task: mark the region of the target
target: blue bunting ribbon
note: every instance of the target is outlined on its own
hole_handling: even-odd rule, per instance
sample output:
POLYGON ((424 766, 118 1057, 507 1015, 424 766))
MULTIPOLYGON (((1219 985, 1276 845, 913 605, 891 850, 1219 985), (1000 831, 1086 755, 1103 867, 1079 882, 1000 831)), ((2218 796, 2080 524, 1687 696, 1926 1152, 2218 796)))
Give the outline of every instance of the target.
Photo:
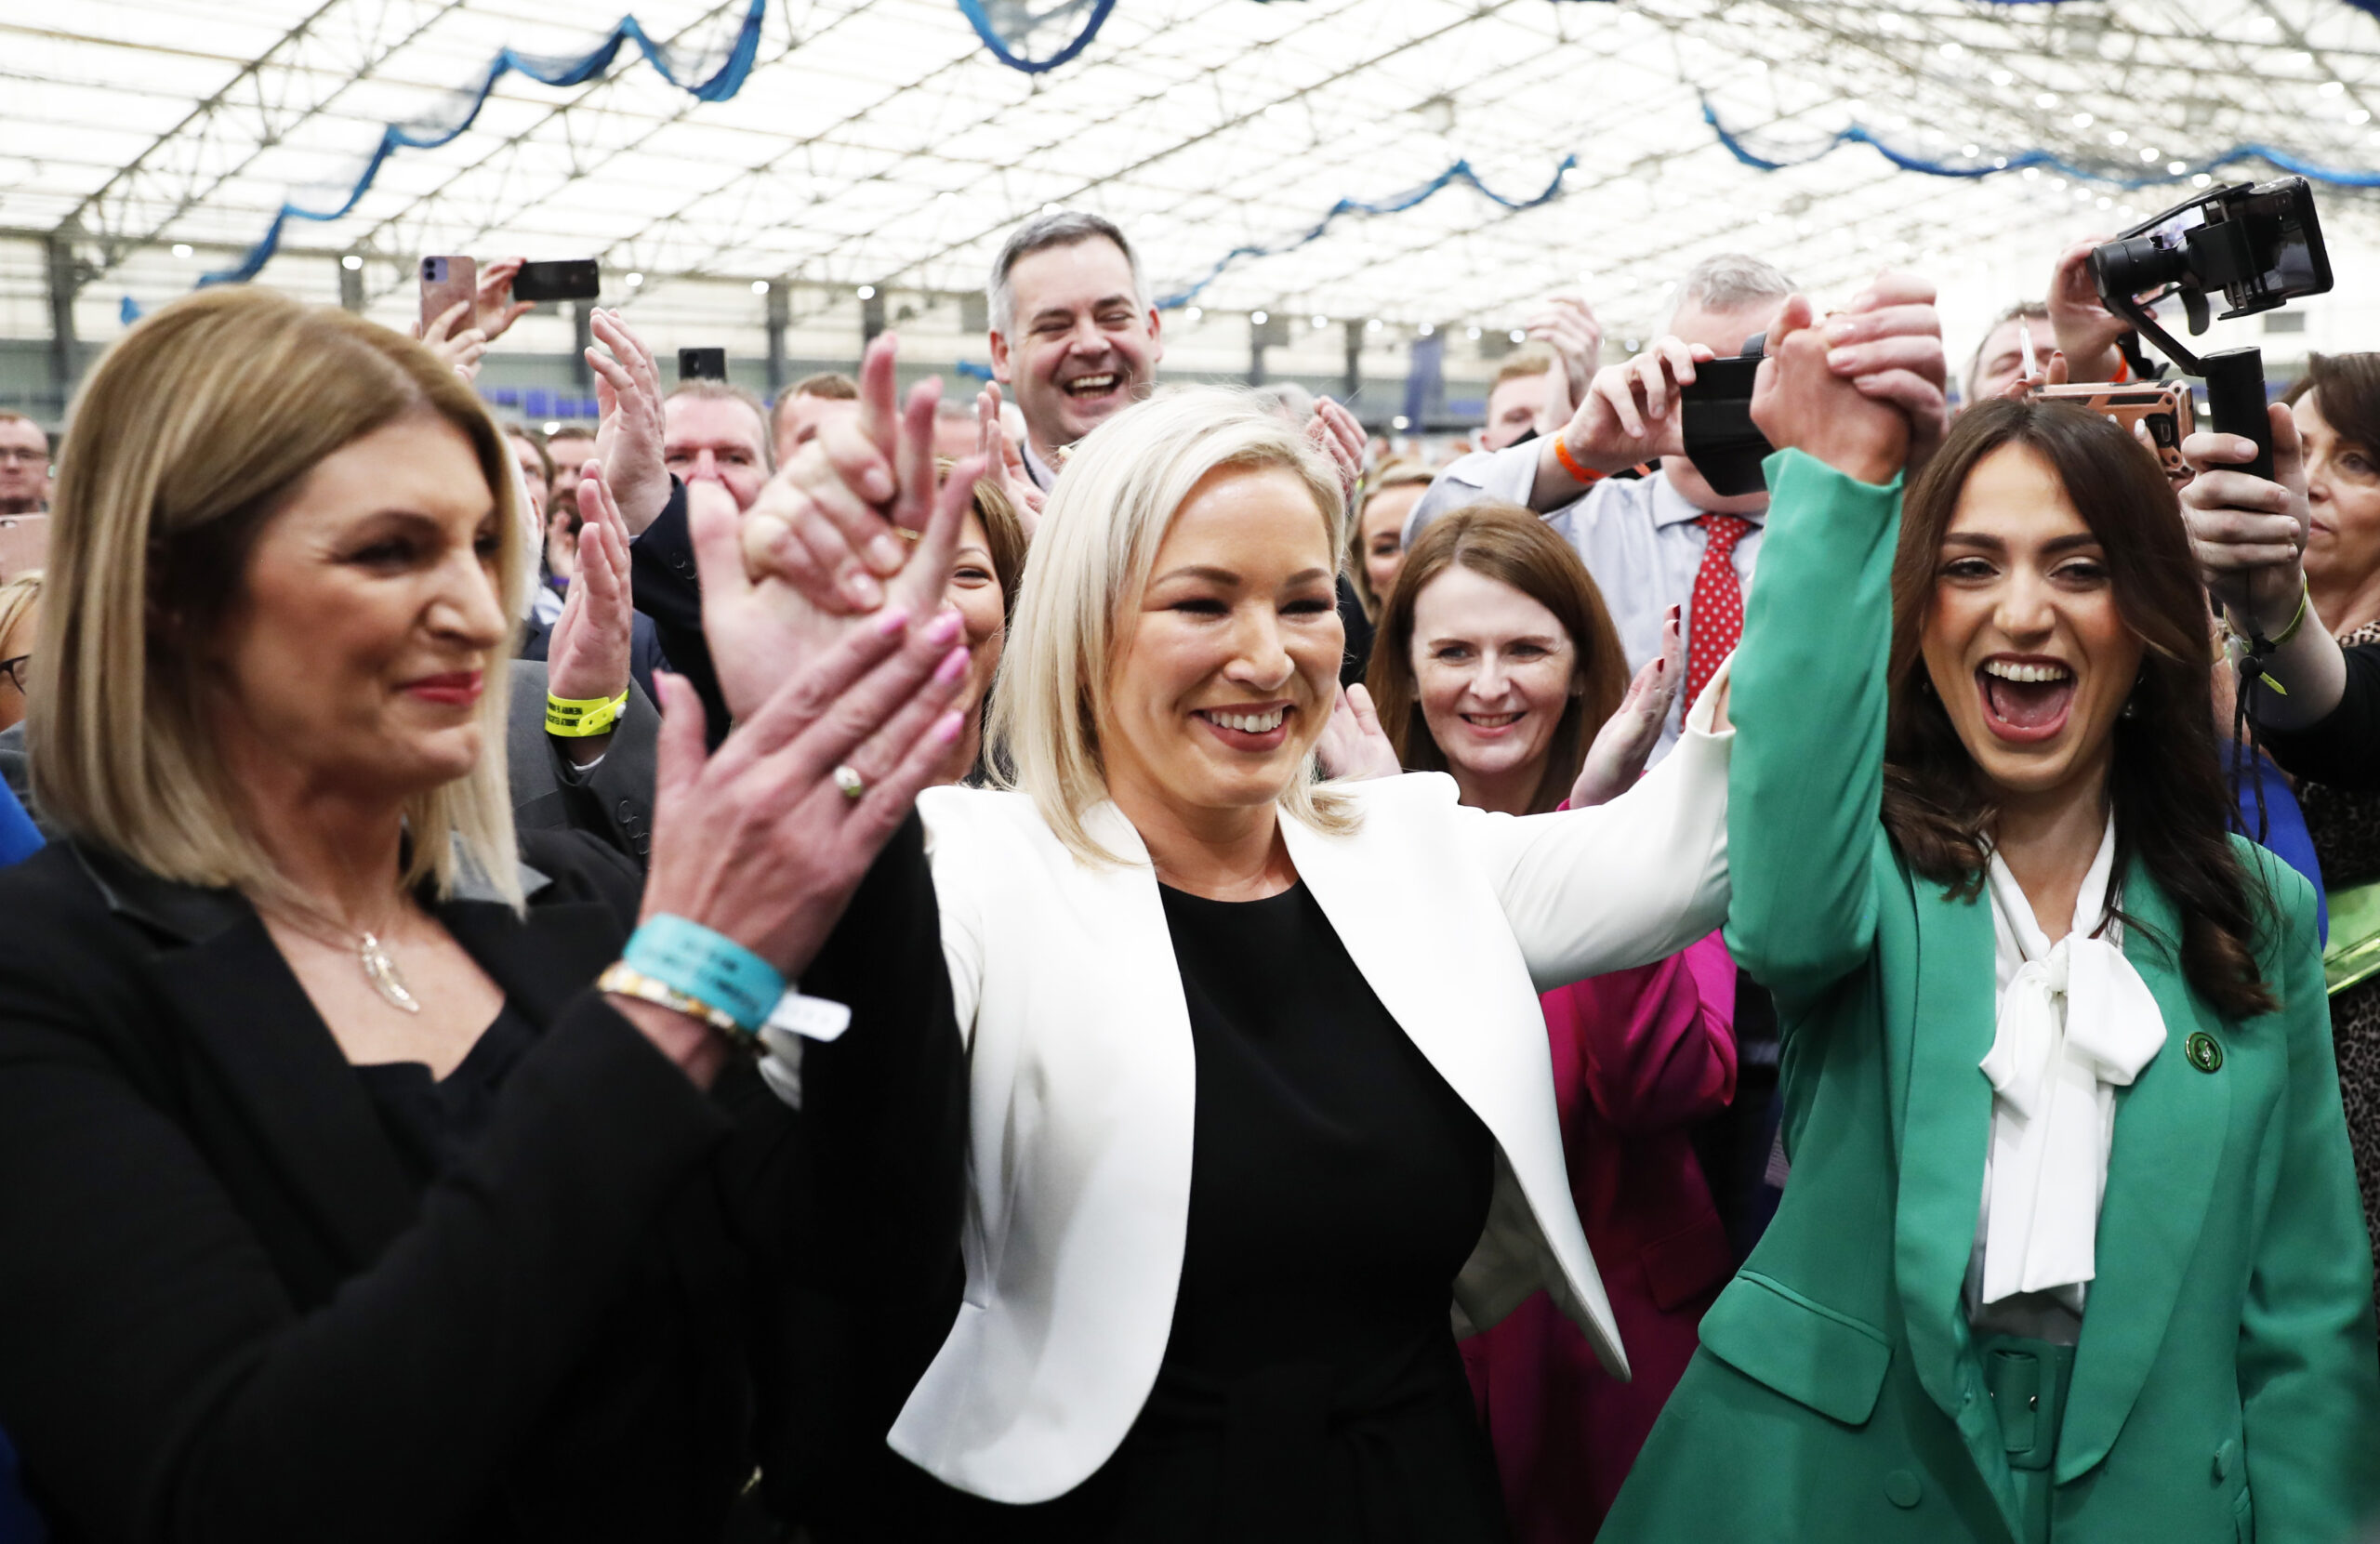
MULTIPOLYGON (((1041 60, 1029 59, 1014 52, 994 24, 980 0, 957 0, 962 13, 991 53, 1003 64, 1032 75, 1051 71, 1072 60, 1092 41, 1114 8, 1116 0, 1093 0, 1091 16, 1080 32, 1057 53, 1041 60)), ((1049 14, 1071 7, 1062 5, 1049 14)))
POLYGON ((2241 143, 2177 173, 2162 171, 2150 176, 2132 177, 2068 161, 2047 151, 2036 149, 1975 165, 1935 161, 1895 149, 1858 123, 1832 134, 1821 148, 1790 161, 1761 155, 1723 125, 1707 97, 1702 101, 1702 114, 1721 143, 1740 164, 1769 172, 1816 162, 1845 144, 1866 144, 1899 169, 1936 177, 1977 178, 2035 167, 2126 191, 2172 183, 2243 160, 2260 160, 2281 170, 2335 187, 2380 188, 2380 172, 2347 170, 2321 165, 2279 148, 2260 143, 2241 143))
POLYGON ((467 133, 502 76, 516 72, 549 86, 579 86, 606 73, 626 43, 634 42, 641 55, 668 83, 708 103, 729 99, 740 90, 754 65, 768 0, 749 0, 738 33, 722 64, 707 77, 681 81, 668 60, 668 48, 654 41, 633 15, 622 18, 597 49, 574 59, 526 55, 506 46, 492 60, 470 91, 469 108, 448 127, 390 123, 350 191, 335 209, 313 209, 284 201, 264 237, 231 268, 205 274, 201 286, 251 281, 274 256, 288 220, 335 221, 349 214, 370 190, 382 165, 400 148, 436 148, 467 133))
POLYGON ((1342 197, 1311 230, 1291 241, 1270 246, 1239 246, 1226 254, 1195 283, 1155 302, 1159 309, 1177 309, 1190 303, 1229 267, 1243 259, 1281 255, 1318 241, 1337 219, 1349 215, 1368 217, 1395 214, 1410 210, 1457 182, 1466 184, 1493 203, 1510 211, 1520 211, 1544 205, 1561 195, 1567 176, 1578 166, 1576 153, 1564 156, 1546 187, 1533 197, 1518 200, 1497 192, 1483 182, 1466 159, 1461 159, 1423 185, 1383 201, 1369 202, 1342 197))

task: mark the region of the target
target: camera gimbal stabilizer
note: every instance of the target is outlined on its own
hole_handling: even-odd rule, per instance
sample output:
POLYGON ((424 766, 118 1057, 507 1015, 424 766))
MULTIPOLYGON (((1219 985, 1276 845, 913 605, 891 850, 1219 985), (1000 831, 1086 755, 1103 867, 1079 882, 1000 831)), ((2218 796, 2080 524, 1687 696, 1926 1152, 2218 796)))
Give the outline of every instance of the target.
POLYGON ((2242 468, 2268 481, 2274 474, 2262 350, 2249 346, 2198 356, 2163 330, 2148 309, 2158 300, 2179 295, 2193 336, 2203 332, 2210 321, 2209 290, 2221 289, 2229 308, 2221 314, 2226 320, 2276 309, 2292 298, 2328 291, 2334 283, 2308 182, 2292 176, 2260 185, 2236 184, 2216 188, 2159 214, 2093 251, 2090 261, 2098 291, 2109 310, 2129 322, 2185 372, 2204 378, 2215 429, 2252 439, 2259 449, 2256 460, 2242 468))

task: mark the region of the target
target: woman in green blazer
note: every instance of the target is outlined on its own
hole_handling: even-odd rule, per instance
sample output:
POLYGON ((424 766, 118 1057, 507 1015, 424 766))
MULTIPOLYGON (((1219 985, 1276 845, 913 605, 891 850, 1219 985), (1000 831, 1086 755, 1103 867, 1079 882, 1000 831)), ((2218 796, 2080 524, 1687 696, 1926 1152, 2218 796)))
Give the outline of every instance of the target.
POLYGON ((2283 1540, 2327 1544, 2371 1520, 2380 1481, 2380 1383, 2367 1253, 2340 1105, 2309 887, 2265 851, 2226 835, 2201 595, 2174 497, 2149 458, 2109 422, 2053 402, 1989 402, 1967 412, 1912 488, 1897 561, 1906 421, 1833 379, 1798 299, 1776 330, 1754 413, 1774 443, 1768 536, 1733 675, 1729 946, 1778 1003, 1792 1175, 1773 1226, 1703 1321, 1699 1349, 1606 1521, 1604 1540, 2283 1540))

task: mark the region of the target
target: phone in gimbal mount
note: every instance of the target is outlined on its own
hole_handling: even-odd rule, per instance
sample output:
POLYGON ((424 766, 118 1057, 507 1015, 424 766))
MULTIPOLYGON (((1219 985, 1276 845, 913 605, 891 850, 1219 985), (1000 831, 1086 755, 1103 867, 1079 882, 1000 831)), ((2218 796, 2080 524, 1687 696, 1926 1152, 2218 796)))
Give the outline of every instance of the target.
POLYGON ((2298 176, 2259 184, 2231 184, 2207 191, 2137 225, 2093 252, 2090 260, 2096 287, 2109 310, 2131 323, 2183 371, 2204 379, 2214 429, 2253 440, 2258 457, 2243 468, 2267 481, 2273 477, 2272 447, 2261 350, 2246 346, 2197 356, 2161 326, 2149 309, 2162 299, 2180 297, 2193 337, 2203 332, 2210 321, 2209 292, 2220 288, 2229 308, 2221 316, 2227 320, 2277 309, 2293 298, 2328 292, 2334 282, 2309 182, 2298 176))

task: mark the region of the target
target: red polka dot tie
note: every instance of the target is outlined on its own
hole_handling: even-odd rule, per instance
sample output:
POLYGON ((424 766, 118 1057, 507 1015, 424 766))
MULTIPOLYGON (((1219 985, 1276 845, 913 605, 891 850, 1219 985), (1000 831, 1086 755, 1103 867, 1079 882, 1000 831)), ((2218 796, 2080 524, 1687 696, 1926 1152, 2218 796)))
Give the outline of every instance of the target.
POLYGON ((1739 516, 1706 513, 1697 519, 1706 531, 1706 547, 1692 589, 1687 645, 1686 706, 1690 711, 1719 666, 1739 643, 1743 621, 1743 594, 1731 556, 1739 541, 1752 529, 1752 522, 1739 516))

